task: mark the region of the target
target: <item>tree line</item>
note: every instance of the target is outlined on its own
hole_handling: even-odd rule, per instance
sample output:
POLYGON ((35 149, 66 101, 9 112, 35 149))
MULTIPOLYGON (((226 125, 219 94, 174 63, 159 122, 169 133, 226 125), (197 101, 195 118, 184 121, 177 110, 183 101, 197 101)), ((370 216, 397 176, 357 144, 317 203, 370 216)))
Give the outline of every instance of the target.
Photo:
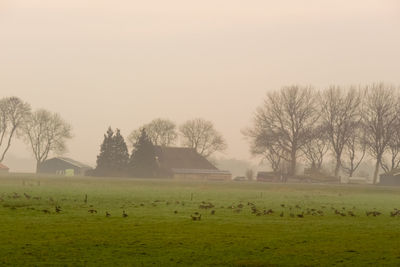
MULTIPOLYGON (((329 152, 336 162, 333 172, 334 176, 339 177, 341 172, 353 176, 367 155, 375 160, 373 183, 377 182, 379 169, 389 172, 400 166, 400 96, 398 88, 392 85, 383 83, 375 83, 367 86, 352 86, 348 87, 332 86, 324 90, 318 90, 310 86, 289 86, 267 93, 263 103, 256 110, 251 127, 242 132, 249 140, 251 153, 268 161, 275 172, 285 173, 289 176, 296 175, 298 161, 306 162, 311 170, 320 171, 329 152)), ((144 163, 142 171, 139 167, 147 157, 154 157, 154 146, 172 146, 180 142, 181 146, 193 148, 201 155, 208 157, 217 151, 224 151, 227 147, 225 139, 215 128, 212 122, 199 118, 188 120, 178 127, 175 123, 169 120, 158 118, 134 130, 127 139, 133 149, 131 155, 119 130, 113 131, 110 127, 105 136, 93 175, 108 175, 107 168, 115 175, 129 174, 134 176, 139 174, 152 175, 146 164, 153 166, 154 163, 144 163)), ((72 137, 72 127, 56 113, 43 109, 32 111, 31 106, 17 97, 7 97, 0 100, 0 163, 4 160, 14 138, 21 138, 28 144, 36 160, 38 169, 51 153, 61 154, 66 151, 66 141, 72 137)))
POLYGON ((339 177, 341 171, 352 177, 367 154, 375 160, 375 167, 373 175, 373 183, 377 182, 378 172, 381 167, 386 173, 398 168, 400 164, 400 97, 398 88, 392 85, 381 83, 375 83, 367 86, 354 86, 348 87, 332 86, 325 90, 317 90, 310 86, 299 86, 295 85, 284 87, 279 90, 268 93, 262 105, 257 108, 253 120, 252 126, 242 132, 249 140, 251 153, 268 161, 275 172, 285 172, 290 176, 296 175, 296 167, 299 160, 306 162, 312 170, 320 170, 325 157, 329 151, 335 160, 334 176, 339 177))

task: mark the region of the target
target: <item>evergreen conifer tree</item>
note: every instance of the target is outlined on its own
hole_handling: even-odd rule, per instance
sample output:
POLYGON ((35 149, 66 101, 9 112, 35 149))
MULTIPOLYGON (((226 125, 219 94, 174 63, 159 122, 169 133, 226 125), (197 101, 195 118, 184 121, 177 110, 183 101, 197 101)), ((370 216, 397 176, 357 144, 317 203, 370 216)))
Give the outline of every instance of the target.
POLYGON ((112 138, 114 134, 113 130, 109 127, 106 134, 104 135, 104 139, 100 149, 100 153, 97 157, 97 159, 96 163, 97 163, 94 173, 97 176, 107 176, 108 173, 111 168, 112 156, 111 151, 112 153, 113 140, 112 138))
POLYGON ((113 167, 116 173, 120 175, 124 175, 127 174, 128 167, 129 163, 129 155, 126 143, 122 135, 121 134, 119 129, 117 129, 113 139, 114 148, 113 167))
POLYGON ((126 144, 118 128, 115 134, 111 127, 109 127, 106 134, 104 136, 104 140, 101 146, 100 153, 97 158, 97 166, 93 173, 97 176, 122 176, 126 174, 129 161, 129 156, 126 144))
POLYGON ((156 156, 154 146, 150 139, 146 133, 145 129, 142 129, 140 136, 134 146, 134 149, 131 156, 130 164, 131 170, 131 174, 135 177, 139 177, 148 178, 155 177, 157 172, 158 166, 156 160, 156 156))

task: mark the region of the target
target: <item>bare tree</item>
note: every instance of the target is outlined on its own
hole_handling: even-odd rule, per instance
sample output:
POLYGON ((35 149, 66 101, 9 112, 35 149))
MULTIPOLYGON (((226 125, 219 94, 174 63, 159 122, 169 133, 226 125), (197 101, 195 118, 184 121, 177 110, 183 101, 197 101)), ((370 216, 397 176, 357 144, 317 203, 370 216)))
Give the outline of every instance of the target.
POLYGON ((183 146, 193 148, 201 155, 208 157, 215 152, 219 151, 223 151, 227 148, 227 144, 221 134, 214 129, 213 123, 200 118, 195 118, 197 119, 190 120, 181 125, 179 129, 182 137, 182 142, 183 146))
POLYGON ((258 153, 258 154, 263 155, 262 163, 265 159, 269 162, 272 169, 275 173, 281 173, 285 171, 282 167, 286 161, 287 162, 288 162, 287 158, 289 158, 284 153, 284 151, 277 146, 275 146, 271 143, 267 145, 263 149, 262 153, 258 153))
POLYGON ((339 172, 342 164, 341 159, 342 153, 345 145, 348 140, 352 130, 351 127, 354 123, 360 120, 360 114, 359 109, 361 102, 360 94, 355 88, 351 88, 347 91, 339 87, 331 86, 330 88, 322 93, 320 98, 321 102, 322 114, 321 118, 327 130, 331 148, 335 156, 336 164, 334 172, 335 177, 339 177, 339 172))
POLYGON ((175 123, 169 120, 165 119, 158 118, 153 120, 149 123, 144 125, 138 129, 133 131, 128 137, 128 140, 132 146, 135 144, 141 134, 141 129, 145 129, 148 136, 154 145, 167 146, 173 145, 176 141, 178 136, 175 123))
POLYGON ((0 162, 2 162, 11 145, 12 140, 19 132, 25 120, 30 113, 31 108, 29 104, 24 102, 20 99, 16 97, 8 97, 0 100, 0 158, 0 162))
POLYGON ((259 125, 259 121, 255 121, 254 127, 242 131, 243 135, 249 140, 250 144, 250 153, 254 156, 261 156, 262 161, 266 160, 270 165, 273 171, 277 173, 282 171, 281 168, 283 161, 288 160, 288 157, 284 153, 277 139, 277 136, 275 135, 268 129, 263 128, 263 125, 259 125))
POLYGON ((361 122, 354 124, 351 130, 345 146, 344 150, 348 160, 342 161, 342 169, 350 176, 348 177, 352 177, 360 165, 365 156, 366 151, 365 128, 361 122))
POLYGON ((387 173, 393 170, 398 168, 400 165, 400 118, 397 118, 397 126, 396 126, 392 135, 391 139, 388 144, 387 154, 389 154, 390 160, 388 164, 384 157, 382 159, 381 166, 383 170, 387 173))
POLYGON ((265 138, 264 143, 266 148, 265 152, 276 159, 278 158, 287 160, 290 164, 289 175, 295 175, 296 163, 300 151, 305 145, 308 140, 311 131, 319 116, 318 108, 314 90, 310 87, 288 86, 290 87, 284 87, 279 91, 268 93, 263 105, 257 109, 254 120, 253 133, 253 144, 262 143, 261 139, 265 138))
POLYGON ((363 119, 366 131, 366 143, 369 154, 374 157, 376 161, 373 178, 374 185, 377 181, 379 169, 382 164, 383 156, 389 145, 398 127, 397 120, 399 113, 399 99, 394 87, 392 86, 381 83, 377 83, 366 87, 367 93, 363 113, 363 119))
POLYGON ((327 152, 329 148, 329 137, 328 139, 326 128, 321 126, 313 128, 315 129, 310 133, 310 137, 305 144, 302 149, 304 156, 310 165, 311 170, 321 170, 324 157, 327 152))
POLYGON ((66 151, 66 147, 65 140, 72 138, 71 131, 71 126, 66 122, 56 113, 52 113, 46 110, 40 109, 31 114, 24 127, 26 139, 30 146, 37 162, 36 171, 40 171, 40 166, 48 157, 50 152, 54 152, 59 154, 66 151))

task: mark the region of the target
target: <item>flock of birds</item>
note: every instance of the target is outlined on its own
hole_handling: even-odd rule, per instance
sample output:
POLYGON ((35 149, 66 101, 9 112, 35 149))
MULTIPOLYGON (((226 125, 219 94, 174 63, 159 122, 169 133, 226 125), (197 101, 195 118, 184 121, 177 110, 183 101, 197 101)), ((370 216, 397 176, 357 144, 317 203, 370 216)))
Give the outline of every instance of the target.
MULTIPOLYGON (((298 204, 294 206, 284 204, 280 204, 280 207, 284 209, 279 212, 274 211, 273 209, 259 208, 252 202, 248 202, 247 205, 250 209, 251 213, 257 216, 268 215, 279 213, 279 217, 285 217, 285 213, 292 218, 303 218, 308 215, 309 216, 324 216, 327 212, 329 210, 326 206, 322 206, 318 209, 314 208, 306 208, 304 209, 298 204)), ((338 209, 332 206, 330 208, 333 212, 333 214, 338 215, 344 217, 346 216, 355 217, 357 216, 355 212, 356 206, 349 210, 345 207, 338 209)), ((237 205, 232 205, 227 208, 232 210, 236 213, 242 212, 245 206, 242 202, 237 205)), ((211 209, 215 207, 211 202, 203 202, 199 206, 200 209, 211 209)), ((366 216, 371 216, 376 217, 382 215, 382 212, 375 210, 365 212, 366 216)), ((394 210, 390 212, 390 217, 400 217, 400 209, 394 208, 394 210)), ((190 216, 195 221, 201 220, 201 213, 196 212, 190 216)), ((215 215, 215 209, 211 210, 211 215, 215 215)), ((220 208, 224 208, 223 206, 220 208)))
MULTIPOLYGON (((257 207, 257 205, 251 202, 247 202, 247 205, 242 203, 235 205, 231 205, 226 207, 235 213, 241 213, 246 206, 250 209, 251 214, 258 216, 271 215, 278 213, 280 217, 303 218, 306 216, 325 216, 331 210, 335 216, 336 215, 343 217, 347 216, 354 217, 358 216, 355 211, 356 207, 349 209, 345 207, 338 209, 332 206, 329 208, 323 205, 318 208, 305 208, 298 205, 294 205, 280 204, 281 209, 278 211, 271 209, 257 207)), ((0 196, 0 202, 4 202, 6 197, 13 199, 19 199, 24 198, 27 200, 41 200, 41 197, 34 197, 24 192, 22 195, 18 193, 14 192, 12 194, 0 196)), ((202 201, 198 207, 199 209, 207 211, 210 210, 210 215, 216 215, 216 210, 215 205, 210 202, 202 201)), ((52 197, 49 197, 49 201, 54 205, 54 212, 59 213, 63 212, 61 206, 57 204, 52 197)), ((382 212, 375 210, 366 211, 364 215, 375 217, 382 215, 382 212)), ((200 212, 196 211, 189 216, 194 221, 199 221, 203 218, 200 212)), ((156 200, 150 204, 153 208, 163 202, 167 205, 173 204, 173 202, 156 200)), ((400 210, 396 208, 389 212, 390 217, 400 217, 400 210)), ((98 214, 97 210, 93 208, 93 205, 89 205, 88 213, 94 214, 98 214)), ((128 217, 128 213, 124 210, 122 210, 122 217, 124 218, 128 217)), ((175 204, 185 206, 185 202, 181 201, 175 201, 175 204)), ((42 209, 41 211, 46 214, 53 213, 48 209, 42 209)), ((111 213, 108 211, 105 212, 105 217, 111 217, 111 213)), ((139 207, 145 206, 144 202, 134 206, 139 207)), ((85 196, 84 203, 87 204, 88 200, 87 194, 85 196)), ((174 214, 178 214, 178 210, 174 210, 174 214)), ((15 209, 15 206, 10 205, 11 209, 15 209)), ((224 209, 225 207, 221 205, 220 209, 224 209)), ((33 210, 36 208, 28 208, 33 210)))

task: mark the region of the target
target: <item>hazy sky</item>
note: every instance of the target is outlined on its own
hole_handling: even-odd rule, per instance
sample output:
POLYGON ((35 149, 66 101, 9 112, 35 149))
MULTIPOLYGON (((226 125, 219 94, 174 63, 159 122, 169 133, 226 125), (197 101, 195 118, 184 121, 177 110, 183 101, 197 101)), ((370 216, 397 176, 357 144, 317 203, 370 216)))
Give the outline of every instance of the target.
MULTIPOLYGON (((334 83, 342 85, 370 83, 376 81, 384 81, 400 85, 400 1, 396 0, 285 0, 281 1, 253 0, 204 0, 200 1, 182 0, 137 1, 131 0, 0 0, 0 97, 15 95, 32 104, 33 108, 44 108, 60 113, 74 127, 74 139, 69 142, 69 156, 94 165, 104 133, 109 125, 120 128, 125 137, 132 130, 156 117, 168 118, 178 123, 196 117, 203 117, 213 121, 226 138, 229 146, 225 156, 249 160, 248 146, 239 131, 249 125, 255 108, 260 104, 267 91, 291 84, 312 84, 320 88, 334 83)), ((11 150, 12 154, 26 158, 32 155, 25 145, 18 143, 11 150)))

